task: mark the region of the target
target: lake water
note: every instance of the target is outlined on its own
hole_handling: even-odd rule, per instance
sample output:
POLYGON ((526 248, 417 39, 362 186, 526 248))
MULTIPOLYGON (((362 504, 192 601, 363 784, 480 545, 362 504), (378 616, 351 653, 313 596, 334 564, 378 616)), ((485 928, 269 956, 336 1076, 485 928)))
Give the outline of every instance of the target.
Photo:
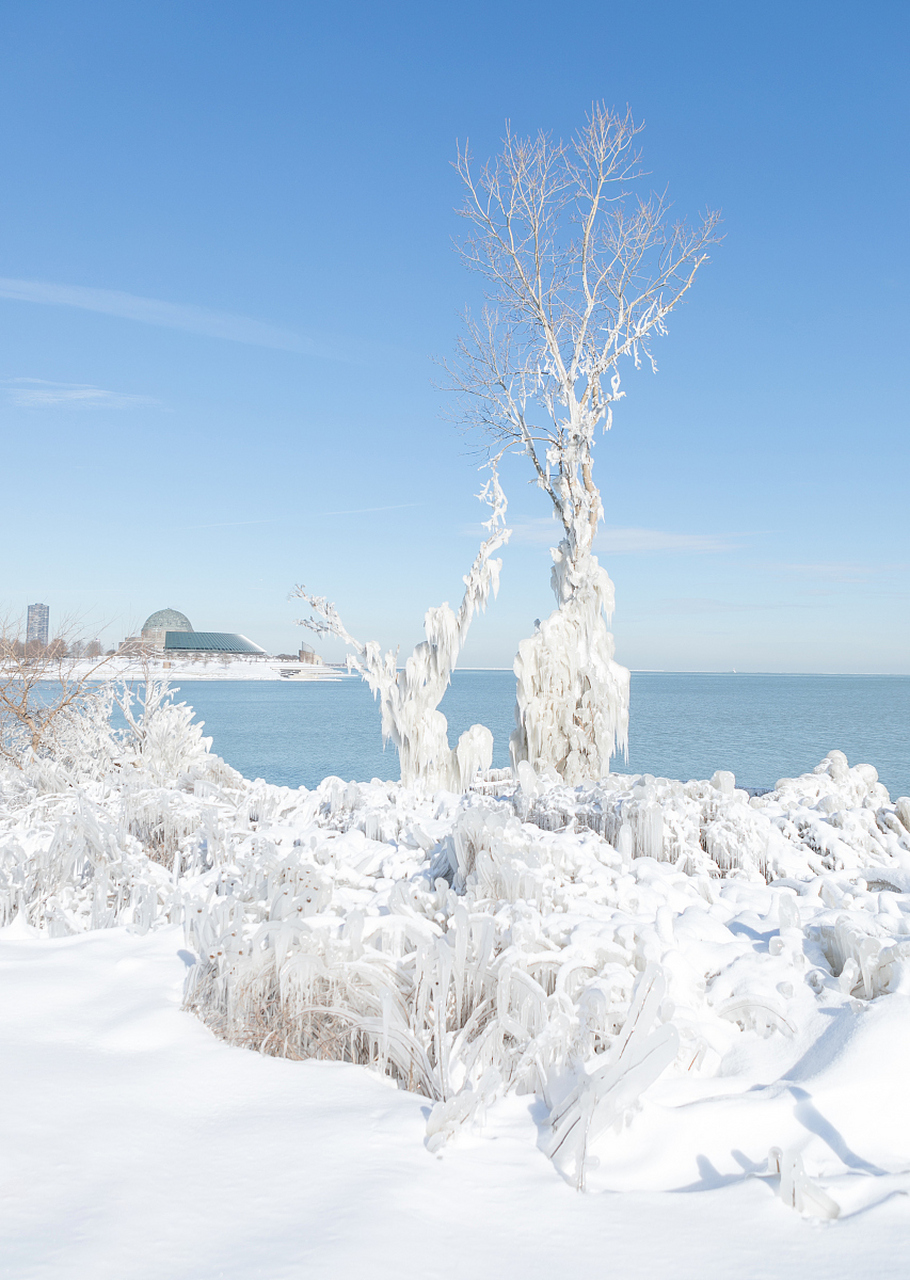
MULTIPOLYGON (((682 779, 711 777, 716 769, 732 770, 740 787, 771 788, 778 778, 811 770, 831 748, 844 751, 851 763, 872 763, 893 796, 910 794, 910 677, 662 673, 632 673, 629 761, 614 761, 613 770, 682 779)), ((392 746, 382 750, 378 707, 360 679, 348 678, 336 683, 272 682, 181 682, 177 697, 192 704, 213 740, 213 749, 247 777, 260 777, 277 784, 313 787, 327 774, 357 780, 398 778, 397 754, 392 746)), ((508 765, 508 738, 514 724, 515 677, 510 671, 456 671, 441 707, 449 722, 451 743, 473 722, 485 723, 494 734, 494 767, 508 765)))

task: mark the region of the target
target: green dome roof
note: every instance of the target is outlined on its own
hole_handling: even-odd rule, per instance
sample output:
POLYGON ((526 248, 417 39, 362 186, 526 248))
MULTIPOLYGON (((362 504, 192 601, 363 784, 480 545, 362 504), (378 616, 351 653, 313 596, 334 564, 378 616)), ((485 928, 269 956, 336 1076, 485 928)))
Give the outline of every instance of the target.
POLYGON ((185 615, 173 609, 167 608, 156 612, 149 616, 141 628, 143 634, 149 631, 176 631, 189 632, 193 631, 192 625, 185 615))

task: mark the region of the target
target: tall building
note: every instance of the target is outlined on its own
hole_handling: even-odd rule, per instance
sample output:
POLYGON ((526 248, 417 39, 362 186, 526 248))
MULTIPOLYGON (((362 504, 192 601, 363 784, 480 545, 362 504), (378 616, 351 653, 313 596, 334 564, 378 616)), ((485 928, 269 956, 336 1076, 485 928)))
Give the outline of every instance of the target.
POLYGON ((29 645, 34 642, 46 647, 48 643, 49 633, 49 607, 45 604, 37 603, 28 606, 26 641, 29 645))

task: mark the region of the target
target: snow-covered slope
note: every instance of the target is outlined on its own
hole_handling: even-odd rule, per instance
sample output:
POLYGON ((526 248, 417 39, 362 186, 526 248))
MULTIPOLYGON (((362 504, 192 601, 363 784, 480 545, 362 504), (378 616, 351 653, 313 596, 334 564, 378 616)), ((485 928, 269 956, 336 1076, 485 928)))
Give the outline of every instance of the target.
MULTIPOLYGON (((427 1102, 365 1069, 334 1062, 291 1062, 225 1046, 179 1006, 186 965, 178 926, 140 936, 124 927, 53 940, 27 933, 21 923, 0 932, 0 1092, 3 1140, 0 1146, 0 1275, 6 1280, 330 1280, 367 1275, 380 1280, 420 1280, 460 1276, 546 1280, 561 1274, 687 1280, 750 1280, 904 1276, 910 1206, 904 1193, 829 1225, 801 1217, 781 1203, 774 1176, 751 1176, 748 1152, 791 1137, 805 1144, 807 1165, 831 1158, 831 1144, 855 1164, 855 1182, 869 1194, 881 1193, 882 1113, 904 1094, 893 1053, 904 1053, 905 1008, 892 1001, 851 1017, 851 1039, 827 1043, 828 1070, 803 1075, 772 1098, 725 1102, 722 1081, 709 1097, 683 1108, 663 1101, 646 1106, 621 1141, 640 1144, 641 1160, 625 1155, 633 1187, 662 1147, 661 1168, 674 1175, 683 1193, 631 1189, 622 1194, 575 1193, 538 1149, 541 1108, 532 1097, 507 1099, 491 1111, 486 1125, 431 1156, 424 1144, 427 1102), (883 1081, 893 1083, 887 1096, 875 1096, 883 1081)), ((884 1144, 892 1152, 902 1141, 897 1133, 884 1144)), ((890 1192, 906 1185, 891 1177, 890 1192)))

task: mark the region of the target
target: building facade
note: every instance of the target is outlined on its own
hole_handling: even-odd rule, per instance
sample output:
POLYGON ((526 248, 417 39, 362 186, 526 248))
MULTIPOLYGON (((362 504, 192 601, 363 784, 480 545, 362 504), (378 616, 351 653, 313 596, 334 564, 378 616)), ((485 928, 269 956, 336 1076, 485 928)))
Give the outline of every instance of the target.
POLYGON ((49 636, 49 607, 42 603, 36 603, 28 606, 27 615, 26 644, 38 644, 45 648, 48 644, 49 636))

